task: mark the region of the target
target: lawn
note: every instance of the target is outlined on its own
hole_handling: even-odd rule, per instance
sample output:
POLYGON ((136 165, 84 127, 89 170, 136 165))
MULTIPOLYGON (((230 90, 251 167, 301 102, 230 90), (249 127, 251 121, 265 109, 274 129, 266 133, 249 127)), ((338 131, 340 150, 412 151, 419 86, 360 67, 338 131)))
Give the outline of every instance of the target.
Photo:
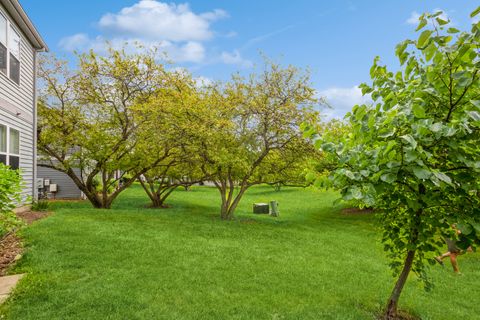
MULTIPOLYGON (((52 216, 36 222, 22 232, 28 251, 11 273, 29 273, 20 283, 14 295, 0 310, 6 319, 309 319, 374 319, 383 306, 394 283, 375 228, 375 219, 370 215, 345 215, 340 213, 341 207, 333 205, 336 193, 290 188, 277 192, 268 187, 252 188, 241 202, 236 221, 225 222, 218 219, 219 196, 214 188, 198 187, 190 191, 175 191, 169 202, 173 206, 168 209, 144 209, 147 200, 139 186, 134 186, 125 192, 110 211, 93 209, 85 202, 56 203, 52 216), (253 202, 263 202, 274 199, 280 202, 281 218, 249 214, 253 202)), ((480 319, 480 307, 477 290, 480 286, 479 254, 469 254, 459 258, 462 276, 453 275, 447 262, 445 268, 433 266, 430 273, 436 285, 433 291, 427 293, 412 275, 401 300, 401 308, 424 319, 480 319)))

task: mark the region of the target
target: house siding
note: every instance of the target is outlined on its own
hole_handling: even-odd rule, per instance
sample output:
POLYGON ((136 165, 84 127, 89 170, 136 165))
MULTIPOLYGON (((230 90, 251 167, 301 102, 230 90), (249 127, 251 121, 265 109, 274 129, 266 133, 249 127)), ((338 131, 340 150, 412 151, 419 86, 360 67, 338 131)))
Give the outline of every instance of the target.
POLYGON ((35 55, 36 53, 33 47, 6 11, 4 7, 0 3, 0 11, 9 20, 21 37, 20 56, 20 83, 19 85, 10 79, 4 73, 0 72, 0 123, 20 131, 20 167, 23 180, 23 193, 24 202, 35 197, 34 160, 35 136, 35 110, 34 106, 35 100, 34 87, 35 78, 34 73, 35 55))
MULTIPOLYGON (((82 193, 70 177, 64 173, 53 169, 39 166, 37 168, 37 177, 40 179, 49 179, 51 184, 57 184, 58 187, 58 191, 55 196, 56 199, 78 199, 82 198, 82 193)), ((74 169, 75 173, 80 176, 80 169, 74 169)))

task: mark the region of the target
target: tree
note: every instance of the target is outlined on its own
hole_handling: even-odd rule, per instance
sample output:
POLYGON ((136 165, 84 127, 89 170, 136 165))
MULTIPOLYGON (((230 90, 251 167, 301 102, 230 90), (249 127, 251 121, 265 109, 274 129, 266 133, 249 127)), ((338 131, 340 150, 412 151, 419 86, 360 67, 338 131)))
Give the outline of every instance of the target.
MULTIPOLYGON (((457 238, 459 246, 463 248, 479 243, 480 233, 480 200, 478 195, 480 176, 480 103, 479 68, 480 23, 473 24, 470 32, 461 32, 448 24, 439 13, 425 14, 420 17, 417 31, 423 30, 416 41, 408 40, 397 45, 396 52, 402 66, 400 71, 392 73, 376 59, 371 69, 372 85, 363 84, 361 88, 364 94, 370 93, 375 104, 354 106, 351 113, 346 115, 346 120, 351 127, 351 132, 340 139, 326 132, 318 136, 307 126, 304 130, 316 140, 316 145, 337 158, 336 167, 321 183, 339 188, 344 200, 357 199, 378 209, 384 247, 388 254, 394 274, 398 277, 389 299, 385 313, 385 319, 396 319, 399 298, 411 270, 429 284, 426 274, 426 262, 434 264, 432 251, 437 250, 443 245, 442 237, 457 238), (462 234, 457 237, 450 226, 455 223, 462 234)), ((480 7, 471 16, 480 12, 480 7)))
MULTIPOLYGON (((269 64, 261 75, 252 75, 246 79, 235 75, 231 81, 223 85, 218 84, 198 91, 198 101, 184 113, 186 119, 184 132, 188 133, 191 150, 200 157, 199 166, 207 179, 213 182, 220 194, 222 203, 220 215, 222 219, 232 219, 236 208, 247 189, 256 184, 267 182, 262 174, 262 168, 268 161, 273 162, 278 155, 286 152, 301 153, 304 149, 304 144, 299 142, 301 138, 300 124, 304 121, 317 119, 317 113, 313 111, 312 106, 317 103, 314 89, 310 88, 308 75, 293 67, 283 68, 275 64, 269 64)), ((278 165, 276 169, 278 174, 290 168, 278 165)), ((304 161, 300 155, 297 160, 304 161)))
POLYGON ((70 71, 66 63, 52 58, 47 58, 40 63, 39 76, 44 85, 39 101, 38 147, 42 158, 40 165, 58 170, 68 175, 96 208, 109 208, 115 198, 141 175, 168 156, 168 148, 151 148, 150 137, 147 132, 140 130, 144 119, 138 116, 137 108, 149 104, 166 86, 167 73, 162 65, 157 63, 155 51, 142 51, 142 53, 128 54, 121 50, 110 49, 107 56, 98 56, 93 51, 79 56, 78 70, 70 71), (79 168, 82 173, 78 174, 74 168, 79 168))
MULTIPOLYGON (((143 144, 149 148, 145 152, 145 157, 149 157, 153 150, 157 149, 156 155, 163 150, 168 150, 168 155, 138 178, 141 185, 151 201, 152 208, 160 208, 165 206, 165 201, 174 190, 180 186, 187 188, 193 184, 203 180, 203 175, 198 166, 197 155, 189 149, 189 138, 183 130, 185 126, 185 118, 182 113, 187 113, 198 101, 196 82, 189 73, 183 70, 169 72, 168 77, 169 86, 162 89, 160 94, 156 95, 149 103, 137 107, 136 111, 143 124, 140 129, 148 143, 143 144)), ((159 157, 155 156, 153 160, 159 157)))

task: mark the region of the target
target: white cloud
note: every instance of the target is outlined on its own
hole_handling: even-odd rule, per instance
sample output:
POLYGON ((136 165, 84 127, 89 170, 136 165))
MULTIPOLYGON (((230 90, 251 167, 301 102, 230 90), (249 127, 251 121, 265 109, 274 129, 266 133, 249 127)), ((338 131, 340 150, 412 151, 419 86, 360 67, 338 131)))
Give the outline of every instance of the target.
POLYGON ((351 110, 354 105, 361 104, 367 104, 372 102, 371 97, 367 95, 363 97, 361 89, 357 86, 349 88, 334 87, 319 91, 318 95, 325 98, 326 102, 331 106, 331 108, 327 107, 322 108, 321 113, 323 117, 327 120, 334 118, 343 118, 344 115, 351 110))
MULTIPOLYGON (((415 11, 413 11, 410 16, 406 21, 407 24, 416 25, 419 23, 419 18, 422 15, 415 11)), ((439 8, 435 8, 432 13, 436 13, 442 11, 442 15, 441 13, 439 17, 440 18, 447 21, 450 19, 446 11, 439 8)))
POLYGON ((213 32, 210 27, 212 21, 227 17, 226 12, 218 9, 213 11, 200 14, 193 13, 188 4, 169 4, 153 0, 142 0, 130 7, 126 7, 116 14, 109 13, 102 16, 98 24, 99 28, 107 34, 120 35, 127 37, 139 38, 153 40, 186 41, 203 41, 213 38, 213 32))
POLYGON ((109 39, 102 36, 91 38, 84 34, 79 33, 62 39, 59 44, 64 50, 71 51, 78 51, 80 52, 92 49, 97 53, 104 54, 107 52, 108 45, 116 49, 124 48, 127 52, 130 51, 132 52, 138 50, 139 45, 148 48, 158 48, 159 52, 165 55, 165 58, 172 59, 177 62, 194 62, 198 63, 204 60, 206 51, 203 45, 199 42, 191 41, 184 43, 176 43, 169 41, 147 41, 143 39, 133 39, 115 38, 109 39))
POLYGON ((235 50, 231 52, 223 51, 220 56, 221 61, 226 64, 233 64, 238 65, 245 68, 249 68, 252 67, 253 63, 249 60, 242 57, 240 52, 237 50, 235 50))
POLYGON ((421 15, 418 12, 414 11, 413 11, 410 16, 406 21, 407 24, 417 25, 419 23, 419 19, 421 15))
MULTIPOLYGON (((89 36, 83 32, 60 39, 59 46, 66 51, 83 51, 91 49, 101 53, 106 51, 106 42, 108 41, 112 47, 117 48, 123 47, 128 42, 127 49, 137 49, 136 43, 148 48, 155 46, 175 62, 187 62, 200 63, 205 61, 206 53, 205 42, 213 38, 215 34, 211 27, 212 22, 229 16, 225 11, 218 9, 209 12, 201 13, 194 13, 187 3, 183 4, 166 3, 155 0, 140 0, 137 4, 122 9, 117 13, 108 13, 102 16, 97 23, 100 34, 93 36, 89 36)), ((235 63, 241 66, 248 64, 248 60, 243 59, 237 51, 232 54, 226 53, 221 55, 217 60, 229 64, 235 63)))
POLYGON ((194 78, 194 80, 196 84, 199 88, 207 87, 213 84, 214 82, 213 80, 207 77, 201 76, 197 76, 199 77, 194 78))
POLYGON ((74 35, 61 39, 59 45, 65 50, 70 51, 74 51, 84 47, 88 46, 91 41, 87 34, 81 33, 79 33, 74 35))

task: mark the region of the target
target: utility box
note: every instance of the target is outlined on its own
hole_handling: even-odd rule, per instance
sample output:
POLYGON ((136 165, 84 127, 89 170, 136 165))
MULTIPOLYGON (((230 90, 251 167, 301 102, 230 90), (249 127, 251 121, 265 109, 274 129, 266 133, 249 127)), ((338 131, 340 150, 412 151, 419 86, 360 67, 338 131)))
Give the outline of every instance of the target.
POLYGON ((49 192, 54 193, 58 192, 58 189, 57 184, 49 184, 49 192))
POLYGON ((269 214, 269 204, 265 203, 256 203, 254 204, 253 205, 253 213, 256 214, 269 214))
POLYGON ((278 217, 280 213, 279 209, 278 208, 278 202, 276 201, 270 201, 271 210, 270 215, 273 217, 278 217))

